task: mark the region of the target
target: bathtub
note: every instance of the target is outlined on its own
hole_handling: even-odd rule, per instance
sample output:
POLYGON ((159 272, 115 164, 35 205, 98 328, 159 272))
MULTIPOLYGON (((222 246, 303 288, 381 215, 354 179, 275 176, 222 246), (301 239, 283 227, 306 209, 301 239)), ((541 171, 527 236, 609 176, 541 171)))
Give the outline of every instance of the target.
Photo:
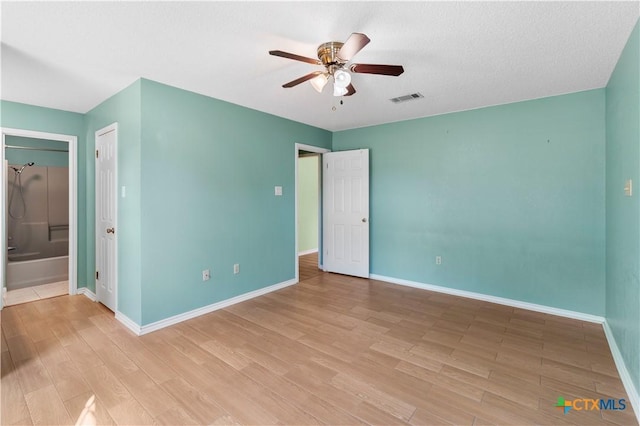
POLYGON ((42 259, 18 261, 7 261, 6 276, 7 290, 11 290, 62 281, 68 280, 68 264, 69 260, 68 256, 61 256, 42 259))

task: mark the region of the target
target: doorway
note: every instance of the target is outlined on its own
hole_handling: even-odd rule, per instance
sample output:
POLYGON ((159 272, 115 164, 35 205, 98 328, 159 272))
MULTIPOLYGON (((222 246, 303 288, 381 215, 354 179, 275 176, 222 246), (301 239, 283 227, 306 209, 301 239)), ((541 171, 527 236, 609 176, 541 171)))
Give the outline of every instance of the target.
POLYGON ((0 210, 2 233, 5 237, 0 243, 3 259, 0 263, 0 278, 3 296, 0 300, 0 308, 6 304, 16 304, 64 294, 75 294, 77 290, 77 137, 18 129, 2 128, 2 148, 0 156, 4 184, 0 185, 0 210))
POLYGON ((296 223, 295 232, 295 281, 308 278, 322 271, 322 177, 321 162, 322 154, 331 150, 302 144, 295 144, 295 219, 296 223))

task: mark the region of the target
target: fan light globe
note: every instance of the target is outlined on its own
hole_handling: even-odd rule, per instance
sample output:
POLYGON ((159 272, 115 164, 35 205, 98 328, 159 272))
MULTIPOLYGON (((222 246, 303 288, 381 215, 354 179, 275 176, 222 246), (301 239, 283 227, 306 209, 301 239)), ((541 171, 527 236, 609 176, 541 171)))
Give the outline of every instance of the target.
POLYGON ((351 75, 347 72, 343 70, 337 70, 334 74, 334 86, 344 89, 351 83, 351 75))
POLYGON ((342 96, 348 93, 348 90, 345 88, 341 88, 334 84, 334 87, 333 96, 342 96))
POLYGON ((321 93, 324 87, 327 83, 329 78, 327 74, 320 74, 310 80, 310 82, 313 88, 319 93, 321 93))

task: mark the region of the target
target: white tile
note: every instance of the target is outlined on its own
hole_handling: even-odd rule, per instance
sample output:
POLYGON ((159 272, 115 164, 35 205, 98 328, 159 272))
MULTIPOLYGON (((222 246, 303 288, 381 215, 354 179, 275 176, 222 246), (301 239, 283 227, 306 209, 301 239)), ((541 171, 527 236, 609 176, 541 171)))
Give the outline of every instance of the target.
POLYGON ((60 281, 62 282, 51 283, 33 287, 33 289, 37 295, 41 298, 46 298, 60 296, 68 293, 68 281, 60 281))
POLYGON ((30 302, 37 300, 59 296, 68 294, 68 281, 60 281, 62 282, 50 283, 36 286, 13 290, 9 290, 4 297, 4 305, 7 306, 30 302))
POLYGON ((36 292, 31 288, 25 288, 21 289, 12 290, 8 291, 5 296, 5 302, 6 306, 24 303, 41 299, 36 292))

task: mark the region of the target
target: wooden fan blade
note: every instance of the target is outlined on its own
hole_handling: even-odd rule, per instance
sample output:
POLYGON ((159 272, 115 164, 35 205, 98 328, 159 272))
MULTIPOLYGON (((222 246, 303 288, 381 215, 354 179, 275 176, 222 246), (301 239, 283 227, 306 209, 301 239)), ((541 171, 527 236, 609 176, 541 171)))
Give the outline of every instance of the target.
POLYGON ((278 50, 273 50, 268 52, 271 55, 299 61, 316 65, 322 65, 322 63, 317 59, 310 58, 290 53, 278 50))
POLYGON ((353 64, 350 68, 351 72, 359 73, 378 74, 383 75, 398 76, 404 72, 403 66, 399 65, 391 65, 369 64, 353 64))
POLYGON ((365 34, 359 33, 352 33, 351 35, 343 45, 337 54, 337 57, 345 62, 350 60, 354 56, 365 46, 371 41, 365 34))
POLYGON ((357 92, 356 91, 356 90, 352 84, 349 84, 346 89, 347 89, 347 93, 344 95, 342 96, 350 96, 357 92))
POLYGON ((309 80, 313 78, 318 75, 323 74, 323 72, 321 71, 315 71, 297 79, 287 83, 282 86, 284 88, 290 88, 309 80))

